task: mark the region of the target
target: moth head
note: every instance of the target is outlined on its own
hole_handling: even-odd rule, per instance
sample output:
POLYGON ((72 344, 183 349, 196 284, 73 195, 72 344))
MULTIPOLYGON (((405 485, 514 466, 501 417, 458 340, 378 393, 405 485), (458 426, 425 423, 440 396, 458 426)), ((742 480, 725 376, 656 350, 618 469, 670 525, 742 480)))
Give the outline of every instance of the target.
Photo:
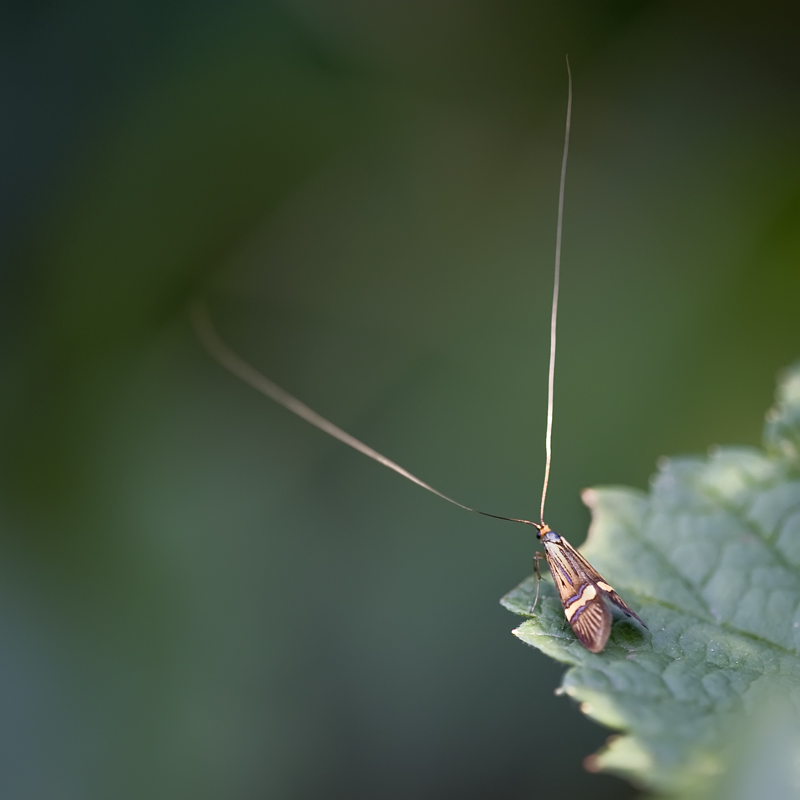
POLYGON ((545 543, 550 543, 555 544, 561 541, 560 535, 550 529, 548 525, 543 525, 536 537, 545 543))

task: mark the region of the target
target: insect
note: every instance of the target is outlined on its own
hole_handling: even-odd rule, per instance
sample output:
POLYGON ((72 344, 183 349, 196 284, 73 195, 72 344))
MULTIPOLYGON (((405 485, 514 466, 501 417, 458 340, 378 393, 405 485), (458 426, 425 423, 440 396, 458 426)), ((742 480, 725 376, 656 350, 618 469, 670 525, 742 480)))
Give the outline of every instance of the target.
MULTIPOLYGON (((282 406, 319 429, 443 499, 465 510, 493 518, 530 525, 537 529, 537 537, 544 546, 546 559, 563 607, 566 619, 580 642, 593 653, 601 652, 609 638, 613 610, 644 624, 640 619, 578 551, 544 522, 544 510, 552 458, 552 437, 556 338, 564 196, 571 120, 572 96, 572 76, 567 58, 568 96, 565 137, 560 180, 551 324, 550 358, 548 378, 548 405, 546 435, 546 459, 539 522, 496 515, 469 507, 444 494, 326 419, 253 368, 226 345, 218 335, 203 304, 194 304, 193 321, 199 339, 211 357, 233 374, 282 406)), ((540 578, 538 562, 542 555, 537 553, 534 559, 534 573, 540 578)), ((539 583, 531 614, 538 600, 539 583)))
MULTIPOLYGON (((609 605, 628 618, 633 618, 646 628, 645 623, 629 607, 581 554, 561 536, 545 524, 540 527, 537 535, 545 549, 545 556, 560 598, 566 618, 580 642, 590 651, 596 653, 601 651, 609 638, 613 614, 609 605)), ((537 553, 533 564, 538 577, 538 560, 541 556, 537 553)))

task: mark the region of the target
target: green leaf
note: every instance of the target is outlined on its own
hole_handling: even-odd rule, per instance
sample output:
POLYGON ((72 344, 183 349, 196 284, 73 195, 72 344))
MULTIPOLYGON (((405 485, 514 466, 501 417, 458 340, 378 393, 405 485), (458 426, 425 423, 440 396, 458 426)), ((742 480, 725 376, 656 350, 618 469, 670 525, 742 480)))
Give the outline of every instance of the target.
POLYGON ((508 609, 529 618, 513 632, 522 640, 569 666, 560 691, 579 701, 585 715, 622 733, 588 762, 590 768, 616 773, 656 791, 699 792, 727 769, 730 730, 742 725, 741 715, 756 712, 768 694, 796 701, 800 695, 800 363, 781 377, 775 407, 767 414, 765 449, 719 448, 706 457, 664 459, 648 494, 624 488, 587 489, 583 499, 592 511, 592 524, 582 552, 649 626, 646 632, 626 621, 616 622, 606 649, 595 656, 580 645, 565 620, 554 586, 544 579, 534 615, 530 611, 537 585, 530 577, 501 600, 508 609))

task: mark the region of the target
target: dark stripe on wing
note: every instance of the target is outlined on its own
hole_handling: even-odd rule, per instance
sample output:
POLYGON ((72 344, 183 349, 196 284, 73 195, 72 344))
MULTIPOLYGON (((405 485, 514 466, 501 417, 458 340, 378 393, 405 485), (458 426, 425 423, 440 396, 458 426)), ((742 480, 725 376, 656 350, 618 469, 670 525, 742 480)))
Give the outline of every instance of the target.
POLYGON ((647 626, 643 621, 621 598, 614 590, 611 586, 604 581, 600 580, 596 584, 610 602, 627 616, 636 619, 643 627, 647 628, 647 626))
POLYGON ((571 626, 580 642, 590 651, 594 653, 600 652, 605 646, 610 634, 612 617, 610 611, 599 594, 595 599, 591 600, 575 613, 570 621, 571 626))

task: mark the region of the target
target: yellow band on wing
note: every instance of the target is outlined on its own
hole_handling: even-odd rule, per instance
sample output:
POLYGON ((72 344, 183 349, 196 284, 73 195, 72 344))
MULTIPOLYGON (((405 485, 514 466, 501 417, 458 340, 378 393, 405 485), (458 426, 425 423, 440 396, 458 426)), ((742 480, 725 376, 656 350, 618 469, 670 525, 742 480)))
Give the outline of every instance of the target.
POLYGON ((588 602, 594 599, 597 595, 597 590, 593 584, 588 584, 583 590, 578 598, 567 606, 563 607, 567 620, 571 622, 575 614, 588 602))

